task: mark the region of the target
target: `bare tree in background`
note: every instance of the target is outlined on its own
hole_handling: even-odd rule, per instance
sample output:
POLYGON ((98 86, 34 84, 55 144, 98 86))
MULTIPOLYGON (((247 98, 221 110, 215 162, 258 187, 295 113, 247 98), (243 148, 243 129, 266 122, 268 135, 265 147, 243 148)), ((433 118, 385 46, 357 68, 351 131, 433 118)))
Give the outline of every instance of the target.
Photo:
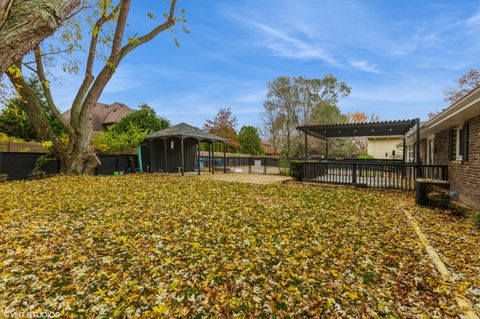
POLYGON ((279 114, 277 108, 269 108, 265 107, 265 111, 262 115, 262 119, 264 127, 263 133, 268 141, 271 145, 274 153, 276 154, 280 153, 280 148, 282 143, 283 137, 282 132, 283 134, 283 129, 285 122, 285 117, 283 114, 279 114))
POLYGON ((325 106, 329 105, 335 108, 340 96, 347 96, 350 92, 350 88, 343 82, 338 81, 333 75, 328 75, 321 79, 309 79, 302 77, 279 77, 268 83, 267 99, 264 103, 264 117, 265 131, 269 136, 270 141, 287 156, 291 156, 295 153, 299 153, 303 144, 296 129, 297 126, 312 124, 319 121, 318 116, 324 113, 325 106))
MULTIPOLYGON (((346 156, 350 157, 354 154, 361 154, 366 152, 368 147, 368 139, 365 137, 348 137, 348 142, 345 145, 346 156)), ((356 123, 375 122, 379 121, 379 117, 374 114, 370 115, 370 116, 363 112, 355 112, 351 113, 347 113, 345 116, 347 123, 356 123)))
POLYGON ((268 88, 267 99, 264 103, 265 112, 272 114, 277 114, 284 118, 283 125, 284 123, 285 146, 283 151, 285 152, 287 156, 291 156, 293 152, 292 141, 293 137, 295 134, 295 128, 297 124, 298 114, 300 103, 300 95, 298 86, 295 85, 295 79, 287 77, 279 77, 267 84, 268 88))
MULTIPOLYGON (((444 92, 445 97, 445 101, 450 102, 451 105, 458 101, 471 91, 480 85, 480 72, 475 69, 471 69, 466 73, 456 80, 456 86, 454 87, 447 88, 444 92)), ((429 114, 430 117, 433 117, 440 112, 438 112, 429 114)))

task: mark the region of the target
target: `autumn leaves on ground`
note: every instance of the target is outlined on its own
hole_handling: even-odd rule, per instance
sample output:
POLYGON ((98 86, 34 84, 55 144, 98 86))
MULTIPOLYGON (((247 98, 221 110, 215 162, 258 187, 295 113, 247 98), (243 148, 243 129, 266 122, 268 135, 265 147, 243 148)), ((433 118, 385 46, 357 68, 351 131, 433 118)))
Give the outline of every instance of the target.
POLYGON ((40 181, 4 183, 0 185, 0 232, 0 304, 4 312, 48 311, 60 313, 60 318, 125 318, 178 318, 295 318, 306 317, 329 318, 345 317, 360 318, 441 318, 456 317, 458 310, 452 295, 455 288, 468 294, 468 288, 480 286, 478 232, 461 220, 444 218, 429 210, 416 208, 410 193, 368 190, 320 188, 297 185, 261 185, 230 183, 193 177, 168 177, 153 175, 107 177, 57 177, 40 181), (458 276, 463 287, 445 287, 405 217, 403 209, 408 209, 425 226, 427 235, 458 276), (461 230, 462 234, 453 237, 449 232, 461 230))

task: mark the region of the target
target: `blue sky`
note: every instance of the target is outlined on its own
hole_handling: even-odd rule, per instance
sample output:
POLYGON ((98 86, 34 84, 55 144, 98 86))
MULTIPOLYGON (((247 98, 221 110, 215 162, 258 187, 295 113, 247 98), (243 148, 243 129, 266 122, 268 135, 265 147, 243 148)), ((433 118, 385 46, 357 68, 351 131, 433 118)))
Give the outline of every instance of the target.
MULTIPOLYGON (((230 106, 242 126, 247 124, 262 127, 261 116, 267 83, 278 76, 302 76, 320 78, 327 74, 333 74, 352 87, 351 95, 340 100, 339 107, 344 112, 361 111, 377 115, 382 119, 425 118, 428 112, 447 106, 443 100, 443 90, 454 83, 455 79, 471 68, 478 68, 480 61, 480 3, 476 1, 422 1, 284 0, 259 0, 185 1, 179 3, 186 11, 187 26, 191 33, 186 35, 180 29, 163 34, 130 54, 122 63, 101 98, 101 103, 122 102, 134 108, 143 101, 154 107, 159 115, 166 117, 174 124, 183 121, 201 127, 205 120, 214 116, 220 107, 230 106), (175 47, 173 37, 180 39, 181 47, 175 47)), ((149 3, 163 4, 163 1, 133 1, 129 34, 143 33, 151 28, 152 22, 145 18, 149 3)), ((80 76, 68 76, 62 83, 53 86, 57 103, 67 110, 80 83, 80 76)))

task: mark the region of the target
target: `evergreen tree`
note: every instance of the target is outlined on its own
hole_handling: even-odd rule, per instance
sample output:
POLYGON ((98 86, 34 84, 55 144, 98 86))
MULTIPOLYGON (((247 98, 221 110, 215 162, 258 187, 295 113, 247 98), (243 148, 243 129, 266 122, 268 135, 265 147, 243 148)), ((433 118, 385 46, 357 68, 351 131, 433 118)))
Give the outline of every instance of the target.
POLYGON ((261 155, 263 151, 261 144, 261 140, 259 136, 258 132, 256 128, 252 126, 243 126, 240 131, 238 135, 240 146, 240 151, 245 154, 261 155))

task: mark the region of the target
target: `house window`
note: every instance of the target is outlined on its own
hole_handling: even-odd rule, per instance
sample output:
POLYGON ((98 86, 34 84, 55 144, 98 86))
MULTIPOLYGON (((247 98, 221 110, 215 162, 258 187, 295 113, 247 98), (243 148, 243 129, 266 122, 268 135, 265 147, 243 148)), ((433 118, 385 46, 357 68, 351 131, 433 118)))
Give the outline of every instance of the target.
POLYGON ((469 139, 469 126, 467 122, 466 124, 459 126, 456 129, 455 140, 455 159, 457 160, 464 161, 468 161, 469 139))
POLYGON ((406 156, 407 154, 406 162, 414 162, 414 145, 407 145, 407 149, 406 156))

